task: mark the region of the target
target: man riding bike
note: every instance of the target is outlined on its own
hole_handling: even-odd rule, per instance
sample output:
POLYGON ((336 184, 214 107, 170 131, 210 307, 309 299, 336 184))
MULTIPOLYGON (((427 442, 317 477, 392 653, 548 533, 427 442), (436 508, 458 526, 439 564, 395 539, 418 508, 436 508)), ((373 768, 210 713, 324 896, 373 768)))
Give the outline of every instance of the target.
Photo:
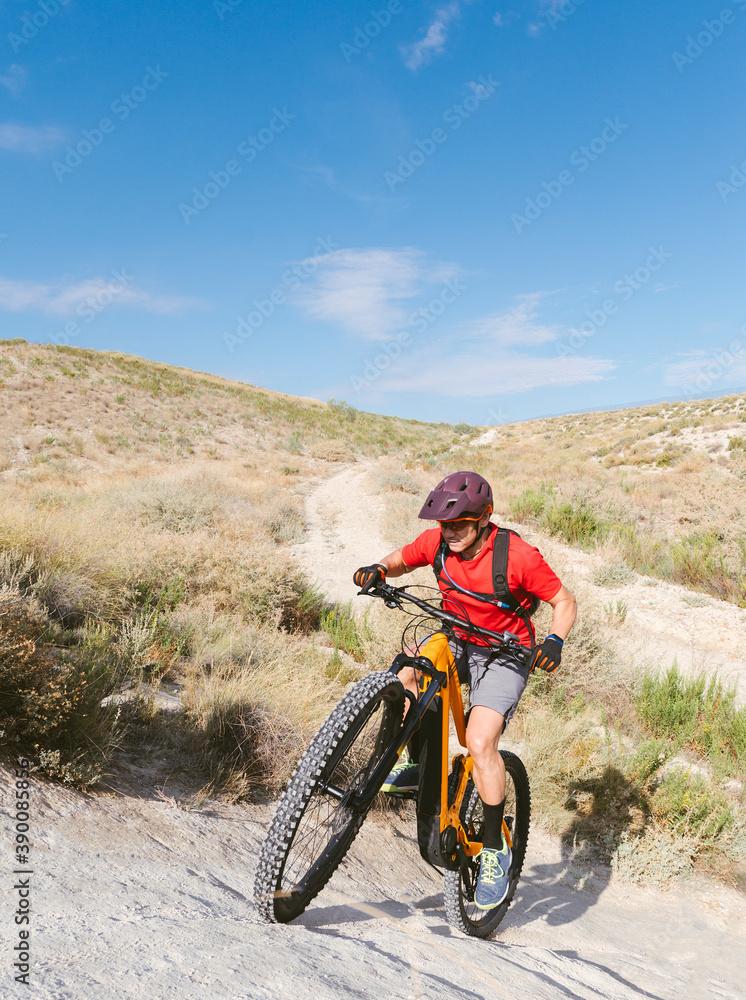
MULTIPOLYGON (((498 742, 518 704, 531 672, 536 666, 552 673, 560 664, 563 643, 576 619, 576 599, 563 585, 536 548, 491 523, 493 496, 489 482, 474 472, 456 472, 443 479, 429 495, 418 517, 437 522, 439 527, 425 530, 417 539, 383 558, 379 563, 358 569, 353 576, 356 585, 367 590, 387 577, 394 578, 426 565, 434 566, 445 610, 467 614, 471 622, 494 632, 513 632, 525 647, 533 646, 533 629, 529 617, 536 598, 548 602, 554 609, 551 632, 536 648, 528 664, 490 647, 484 640, 455 633, 448 639, 462 682, 469 682, 470 700, 466 744, 473 761, 473 777, 484 808, 484 829, 479 878, 474 900, 478 907, 491 910, 508 895, 511 851, 502 834, 506 782, 505 769, 498 742), (501 592, 495 592, 496 568, 507 544, 507 564, 501 592)), ((417 790, 419 765, 410 759, 406 750, 382 787, 391 794, 400 795, 417 790)), ((417 697, 418 677, 413 667, 406 667, 398 674, 406 689, 417 697)))

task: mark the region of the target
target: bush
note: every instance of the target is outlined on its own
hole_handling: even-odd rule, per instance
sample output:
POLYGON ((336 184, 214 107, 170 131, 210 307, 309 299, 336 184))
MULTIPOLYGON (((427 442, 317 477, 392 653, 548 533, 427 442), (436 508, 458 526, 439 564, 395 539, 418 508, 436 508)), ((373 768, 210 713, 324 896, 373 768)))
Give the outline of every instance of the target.
POLYGON ((393 472, 379 477, 379 486, 381 491, 400 492, 418 495, 422 492, 416 480, 409 474, 402 472, 393 472))
POLYGON ((101 706, 102 699, 114 691, 121 677, 111 664, 88 656, 85 649, 56 653, 42 641, 47 622, 41 606, 6 588, 0 591, 0 742, 30 759, 36 769, 81 787, 92 785, 100 779, 110 754, 118 722, 117 709, 101 706))
POLYGON ((651 807, 654 817, 674 836, 688 839, 697 850, 714 845, 721 834, 734 823, 735 816, 733 807, 728 799, 701 776, 689 772, 675 771, 665 777, 651 799, 651 807))
POLYGON ((311 448, 311 453, 312 457, 329 462, 346 462, 352 460, 352 455, 349 446, 345 440, 322 440, 313 444, 311 448))
POLYGON ((570 502, 566 502, 545 508, 542 523, 551 534, 560 536, 567 541, 586 547, 592 546, 604 537, 608 526, 595 512, 588 502, 581 499, 576 505, 570 502))
POLYGON ((199 762, 222 792, 235 800, 245 798, 255 787, 276 790, 286 782, 313 734, 341 695, 341 685, 325 678, 325 659, 320 651, 301 644, 291 637, 279 637, 268 630, 265 634, 266 650, 260 667, 251 662, 236 663, 232 659, 214 663, 208 672, 195 665, 188 671, 183 692, 184 714, 182 721, 186 739, 194 746, 199 762))
POLYGON ((266 519, 266 526, 269 533, 275 542, 298 542, 303 540, 305 529, 304 519, 300 511, 294 507, 286 504, 281 506, 266 519))
POLYGON ((334 643, 335 649, 340 649, 354 658, 357 662, 365 662, 366 656, 366 644, 373 640, 372 631, 365 616, 360 620, 353 615, 351 604, 336 606, 322 613, 320 622, 320 626, 334 643))
POLYGON ((628 605, 624 600, 618 599, 614 605, 614 601, 604 605, 604 612, 607 622, 613 627, 619 627, 625 622, 628 611, 628 605))
POLYGON ((338 400, 333 398, 328 401, 328 408, 337 416, 346 421, 354 422, 361 413, 356 408, 343 399, 338 400))
POLYGON ((532 519, 538 519, 543 512, 547 501, 547 495, 545 491, 528 487, 514 500, 509 503, 511 518, 519 523, 532 519))
POLYGON ((571 543, 587 547, 591 547, 604 539, 609 529, 608 521, 598 515, 590 503, 585 498, 575 501, 559 501, 555 499, 553 488, 543 484, 539 489, 528 487, 509 505, 512 518, 520 523, 526 521, 533 521, 553 535, 558 536, 571 543))
POLYGON ((742 568, 738 570, 727 563, 722 544, 723 538, 712 531, 696 535, 688 535, 671 547, 672 570, 671 577, 675 581, 693 589, 706 591, 721 599, 742 602, 746 601, 746 579, 742 568))
POLYGON ((136 498, 140 518, 144 523, 160 529, 181 533, 196 531, 213 525, 219 504, 217 496, 206 484, 182 484, 154 481, 145 486, 136 498))
POLYGON ((729 773, 746 775, 746 707, 735 708, 735 688, 725 687, 717 676, 709 678, 703 674, 693 677, 683 677, 675 662, 666 673, 659 675, 648 673, 644 676, 635 702, 642 722, 652 734, 698 751, 729 773))
POLYGON ((237 600, 246 620, 261 625, 270 625, 293 632, 307 634, 318 629, 324 605, 324 595, 304 574, 299 572, 289 563, 278 562, 272 565, 263 565, 261 574, 249 577, 237 595, 237 600))
POLYGON ((623 587, 632 583, 635 579, 635 573, 628 568, 623 562, 614 562, 614 563, 603 565, 594 572, 592 579, 593 585, 611 588, 623 587))

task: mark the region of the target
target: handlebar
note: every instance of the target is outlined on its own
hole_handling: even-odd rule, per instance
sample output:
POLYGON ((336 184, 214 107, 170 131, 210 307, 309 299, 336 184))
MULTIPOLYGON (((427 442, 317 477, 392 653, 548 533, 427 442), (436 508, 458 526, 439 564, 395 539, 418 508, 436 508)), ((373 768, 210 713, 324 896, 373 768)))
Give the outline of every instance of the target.
POLYGON ((436 607, 424 600, 409 593, 406 587, 394 587, 383 581, 373 587, 361 589, 358 594, 381 598, 387 607, 405 610, 402 602, 409 602, 432 617, 446 624, 460 629, 465 633, 490 640, 490 644, 501 646, 527 663, 531 652, 530 648, 523 645, 516 634, 507 631, 498 633, 473 624, 452 613, 436 607))

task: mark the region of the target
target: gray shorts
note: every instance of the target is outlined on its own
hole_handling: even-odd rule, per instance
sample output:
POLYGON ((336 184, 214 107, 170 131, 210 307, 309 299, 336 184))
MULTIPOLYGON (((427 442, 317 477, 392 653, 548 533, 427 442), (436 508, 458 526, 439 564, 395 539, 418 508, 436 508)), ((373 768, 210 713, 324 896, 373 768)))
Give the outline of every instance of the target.
POLYGON ((526 686, 529 674, 528 668, 507 654, 502 654, 497 650, 461 641, 453 637, 448 640, 458 669, 459 681, 469 684, 470 696, 470 707, 481 706, 495 710, 504 717, 506 726, 513 715, 526 686))

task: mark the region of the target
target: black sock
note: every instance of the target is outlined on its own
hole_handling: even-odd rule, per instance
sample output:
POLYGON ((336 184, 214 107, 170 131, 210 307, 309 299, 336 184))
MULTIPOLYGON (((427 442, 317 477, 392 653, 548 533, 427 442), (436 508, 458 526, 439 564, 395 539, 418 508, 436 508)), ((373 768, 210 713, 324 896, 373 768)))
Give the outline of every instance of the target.
POLYGON ((502 825, 505 802, 505 798, 498 805, 491 805, 483 803, 484 822, 483 839, 483 847, 493 849, 499 849, 502 845, 502 825))

